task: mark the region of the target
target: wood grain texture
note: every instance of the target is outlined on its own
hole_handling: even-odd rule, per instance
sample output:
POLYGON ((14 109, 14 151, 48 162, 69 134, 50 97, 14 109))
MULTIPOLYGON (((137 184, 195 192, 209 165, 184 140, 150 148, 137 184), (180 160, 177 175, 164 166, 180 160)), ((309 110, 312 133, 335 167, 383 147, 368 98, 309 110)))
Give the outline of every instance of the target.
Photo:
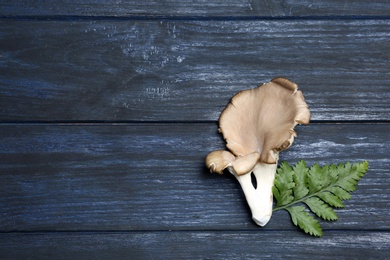
POLYGON ((144 1, 138 0, 108 1, 94 0, 4 1, 0 4, 0 259, 76 259, 124 258, 141 259, 261 259, 266 258, 299 259, 386 259, 390 258, 390 172, 389 167, 390 73, 390 5, 387 0, 293 0, 188 0, 144 1), (277 211, 268 225, 262 229, 254 224, 241 189, 233 176, 210 174, 202 162, 209 151, 226 147, 217 130, 216 119, 234 93, 270 80, 277 76, 285 76, 299 84, 311 109, 314 124, 297 128, 298 136, 293 146, 281 154, 281 159, 293 163, 304 158, 309 164, 369 161, 369 170, 344 208, 336 210, 339 220, 335 222, 321 222, 325 235, 320 239, 307 236, 292 224, 287 211, 277 211))
POLYGON ((76 2, 69 0, 62 0, 56 1, 52 0, 46 1, 33 2, 25 0, 14 1, 10 0, 3 0, 0 4, 0 15, 5 16, 89 16, 103 16, 126 17, 138 16, 147 17, 159 16, 170 17, 175 16, 188 17, 223 17, 230 16, 235 17, 262 16, 266 17, 315 16, 386 16, 390 15, 390 6, 387 0, 352 0, 348 1, 330 0, 324 1, 314 0, 279 0, 275 1, 259 0, 199 0, 195 1, 187 0, 169 0, 163 1, 153 0, 147 1, 139 0, 117 1, 110 0, 108 1, 85 0, 76 2))
POLYGON ((65 233, 21 233, 0 234, 0 241, 2 248, 0 255, 3 259, 48 258, 72 258, 105 259, 109 258, 122 259, 128 259, 130 255, 132 259, 263 259, 267 258, 280 259, 311 259, 315 256, 321 259, 386 259, 390 257, 390 232, 360 232, 330 231, 322 239, 316 239, 289 231, 270 232, 262 230, 256 232, 236 231, 225 232, 211 231, 196 232, 192 231, 184 232, 137 232, 123 233, 119 232, 65 233))
MULTIPOLYGON (((292 230, 300 235, 298 229, 291 224, 287 211, 277 211, 268 225, 261 229, 252 222, 249 210, 237 181, 230 175, 210 174, 204 166, 204 159, 209 151, 225 148, 214 124, 133 124, 128 125, 1 125, 0 130, 0 153, 1 157, 0 172, 0 199, 0 231, 39 231, 46 230, 69 231, 120 230, 124 231, 145 230, 269 230, 292 230)), ((281 154, 281 159, 294 163, 302 159, 307 160, 308 164, 369 161, 371 167, 344 209, 337 210, 339 221, 322 223, 325 230, 389 230, 390 226, 390 173, 388 168, 390 143, 388 136, 390 124, 357 125, 351 124, 315 124, 297 128, 298 136, 293 147, 281 154)))
POLYGON ((299 84, 312 111, 312 120, 389 120, 390 112, 390 72, 390 41, 389 20, 284 20, 280 21, 72 21, 10 21, 0 24, 0 87, 0 121, 64 121, 69 120, 142 121, 193 121, 216 120, 232 95, 243 89, 254 87, 277 76, 285 76, 299 84))

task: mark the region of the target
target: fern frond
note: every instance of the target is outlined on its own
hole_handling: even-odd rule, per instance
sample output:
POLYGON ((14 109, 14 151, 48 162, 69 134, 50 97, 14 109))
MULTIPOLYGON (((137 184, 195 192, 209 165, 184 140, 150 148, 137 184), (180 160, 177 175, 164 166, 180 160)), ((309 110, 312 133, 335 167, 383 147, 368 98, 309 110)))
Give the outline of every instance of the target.
POLYGON ((323 201, 331 206, 338 208, 344 208, 344 206, 341 200, 341 199, 332 193, 331 193, 327 191, 322 191, 324 192, 319 192, 316 196, 322 199, 323 201))
POLYGON ((277 206, 283 206, 283 205, 291 203, 294 199, 293 195, 292 197, 293 191, 292 189, 295 185, 293 180, 293 176, 294 172, 293 170, 287 162, 282 162, 280 166, 277 171, 277 174, 275 178, 273 189, 273 195, 277 202, 277 206))
POLYGON ((307 206, 308 204, 308 206, 312 212, 316 214, 319 217, 325 220, 332 221, 337 220, 338 218, 336 214, 332 208, 321 200, 316 197, 312 197, 304 201, 307 206))
POLYGON ((276 201, 276 206, 273 211, 284 209, 288 211, 294 224, 302 229, 308 234, 316 236, 322 236, 322 230, 317 220, 305 210, 305 206, 297 206, 297 204, 302 203, 308 207, 316 216, 325 220, 332 221, 339 219, 332 207, 336 208, 340 208, 344 207, 342 201, 352 198, 350 192, 354 191, 359 181, 368 169, 368 161, 353 164, 349 163, 334 165, 330 165, 320 166, 316 164, 308 168, 304 161, 300 161, 292 167, 287 162, 283 162, 277 172, 273 189, 274 197, 276 201))
POLYGON ((303 206, 294 206, 286 209, 290 214, 291 217, 294 224, 304 230, 305 233, 316 236, 322 236, 322 229, 320 225, 316 219, 307 212, 303 206))
POLYGON ((293 188, 294 197, 300 199, 298 198, 302 198, 305 196, 309 193, 309 189, 306 187, 307 179, 308 169, 305 162, 302 160, 297 163, 294 167, 294 171, 293 178, 295 184, 293 188))

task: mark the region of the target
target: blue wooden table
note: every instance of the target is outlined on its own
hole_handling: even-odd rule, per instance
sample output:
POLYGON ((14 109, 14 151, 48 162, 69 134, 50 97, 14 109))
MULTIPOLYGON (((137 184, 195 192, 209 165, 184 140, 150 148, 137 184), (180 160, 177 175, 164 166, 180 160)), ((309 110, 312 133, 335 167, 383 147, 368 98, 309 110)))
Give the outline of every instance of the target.
POLYGON ((390 257, 390 4, 387 0, 315 1, 218 0, 180 1, 130 1, 8 1, 0 2, 0 255, 1 259, 50 258, 198 259, 252 259, 275 258, 314 259, 385 259, 390 257), (279 158, 292 164, 303 159, 310 165, 317 162, 321 164, 368 161, 371 166, 344 208, 335 210, 340 220, 321 223, 325 233, 321 239, 308 236, 293 225, 287 212, 277 211, 265 228, 258 227, 252 220, 241 189, 233 176, 210 174, 204 165, 204 158, 210 151, 226 148, 217 125, 218 116, 234 94, 241 90, 254 87, 277 76, 287 77, 299 85, 311 110, 312 118, 310 125, 296 127, 298 135, 293 146, 279 158))

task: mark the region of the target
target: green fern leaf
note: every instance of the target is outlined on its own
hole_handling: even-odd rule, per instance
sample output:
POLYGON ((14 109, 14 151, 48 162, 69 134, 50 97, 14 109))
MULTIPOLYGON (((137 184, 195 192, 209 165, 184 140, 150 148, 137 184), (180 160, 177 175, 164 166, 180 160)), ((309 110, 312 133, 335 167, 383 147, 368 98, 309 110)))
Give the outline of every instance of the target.
POLYGON ((325 220, 333 221, 339 219, 332 207, 337 208, 345 207, 341 201, 351 199, 350 192, 354 191, 359 181, 368 169, 368 162, 366 161, 360 163, 350 164, 350 163, 335 165, 326 165, 321 167, 317 164, 313 164, 309 169, 304 161, 299 161, 296 165, 292 167, 285 162, 283 162, 277 172, 273 189, 274 196, 277 203, 274 211, 284 209, 288 211, 294 224, 302 229, 307 233, 311 235, 318 236, 322 236, 322 230, 317 220, 305 210, 305 206, 297 206, 297 204, 302 204, 307 206, 316 216, 325 220))
POLYGON ((325 191, 315 195, 317 196, 323 200, 323 201, 327 203, 331 206, 338 208, 344 208, 344 206, 341 200, 335 195, 329 192, 325 191))
POLYGON ((310 193, 314 193, 318 191, 323 187, 324 183, 324 175, 321 168, 317 163, 310 168, 308 175, 307 183, 310 193))
POLYGON ((302 198, 308 194, 310 190, 306 187, 308 170, 305 162, 302 160, 297 163, 294 167, 294 171, 293 178, 295 184, 293 188, 293 191, 295 198, 302 198))
POLYGON ((292 189, 295 185, 293 181, 293 170, 287 162, 282 162, 277 172, 279 172, 278 173, 275 178, 273 189, 273 193, 274 197, 278 203, 277 206, 281 206, 287 204, 288 204, 294 200, 294 198, 292 195, 293 191, 292 189), (285 203, 283 204, 279 204, 279 202, 285 203))
POLYGON ((358 182, 364 175, 368 168, 368 164, 367 162, 363 163, 357 164, 352 165, 348 163, 343 167, 343 165, 338 165, 337 169, 339 177, 338 183, 337 181, 338 186, 342 188, 348 192, 351 192, 355 190, 358 182))
POLYGON ((334 187, 330 187, 328 190, 335 195, 341 200, 349 200, 351 197, 350 193, 341 188, 337 186, 332 186, 334 187))
POLYGON ((336 214, 330 206, 329 206, 321 200, 315 197, 308 198, 310 199, 305 200, 305 204, 307 204, 311 211, 317 215, 319 217, 325 220, 332 221, 337 220, 338 218, 336 214))
POLYGON ((304 230, 305 233, 316 236, 322 236, 322 229, 320 225, 317 220, 306 211, 305 212, 305 207, 301 206, 296 206, 292 207, 286 208, 290 215, 294 224, 304 230))
POLYGON ((338 180, 339 176, 337 168, 338 167, 334 164, 333 164, 329 166, 327 170, 330 178, 331 182, 332 183, 336 182, 338 180))

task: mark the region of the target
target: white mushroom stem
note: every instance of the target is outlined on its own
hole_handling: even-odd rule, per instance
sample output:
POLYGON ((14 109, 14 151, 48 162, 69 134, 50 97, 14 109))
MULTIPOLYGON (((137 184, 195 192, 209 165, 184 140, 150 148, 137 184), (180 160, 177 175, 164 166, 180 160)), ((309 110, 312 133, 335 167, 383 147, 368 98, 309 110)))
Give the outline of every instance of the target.
POLYGON ((228 169, 240 183, 252 213, 253 220, 260 226, 265 226, 272 216, 273 196, 272 189, 276 171, 279 152, 289 148, 292 144, 296 135, 294 128, 297 124, 308 124, 310 119, 310 112, 301 92, 296 84, 284 78, 275 78, 270 82, 255 88, 242 91, 236 94, 220 115, 219 122, 219 130, 226 142, 227 151, 219 150, 211 152, 206 158, 205 162, 207 167, 213 172, 223 174, 224 169, 228 169), (255 175, 257 184, 256 189, 252 184, 251 172, 255 175))
POLYGON ((273 187, 275 175, 277 167, 277 163, 273 164, 257 163, 251 172, 246 173, 248 174, 238 175, 231 166, 227 169, 234 175, 240 184, 245 195, 248 204, 252 213, 252 217, 255 223, 260 226, 265 226, 268 222, 272 216, 273 198, 272 187, 273 187), (255 189, 252 183, 251 176, 252 171, 257 181, 257 186, 255 189))

